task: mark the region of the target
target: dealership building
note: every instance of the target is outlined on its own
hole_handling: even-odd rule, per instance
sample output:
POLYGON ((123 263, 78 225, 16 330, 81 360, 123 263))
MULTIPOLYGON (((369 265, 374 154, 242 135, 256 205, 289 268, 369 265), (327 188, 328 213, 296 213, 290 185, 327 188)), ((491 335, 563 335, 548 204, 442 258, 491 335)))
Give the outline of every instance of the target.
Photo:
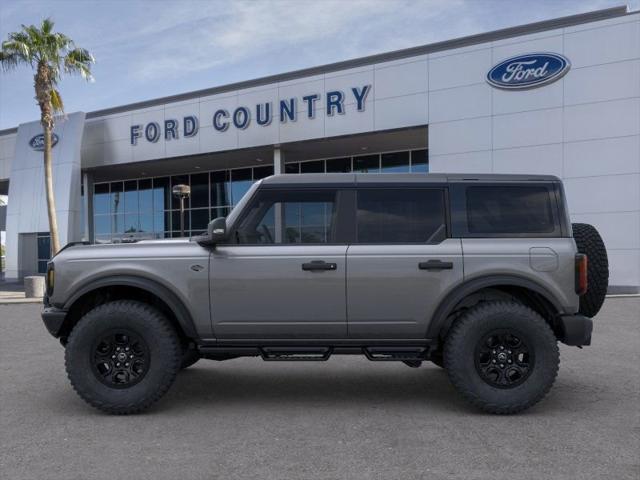
MULTIPOLYGON (((609 252, 612 291, 638 293, 640 285, 640 13, 616 7, 247 81, 88 113, 72 112, 56 123, 54 142, 54 188, 61 241, 115 242, 181 236, 179 203, 170 193, 174 185, 188 184, 192 192, 186 203, 185 234, 200 233, 211 219, 225 215, 255 181, 268 175, 313 172, 410 172, 418 176, 434 172, 550 174, 563 178, 572 221, 594 224, 602 234, 609 252)), ((8 205, 0 208, 0 229, 6 231, 6 279, 14 279, 44 271, 49 255, 49 238, 43 175, 41 126, 37 120, 0 132, 0 195, 8 195, 8 205)))

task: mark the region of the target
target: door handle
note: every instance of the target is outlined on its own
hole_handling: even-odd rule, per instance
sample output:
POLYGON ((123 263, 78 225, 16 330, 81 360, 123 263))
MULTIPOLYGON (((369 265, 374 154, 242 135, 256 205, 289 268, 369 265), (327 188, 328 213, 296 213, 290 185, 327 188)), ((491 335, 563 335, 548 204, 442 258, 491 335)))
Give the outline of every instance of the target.
POLYGON ((337 263, 328 263, 324 261, 315 260, 308 263, 302 263, 302 270, 307 271, 318 271, 337 270, 337 263))
POLYGON ((420 262, 418 266, 420 270, 438 270, 453 269, 453 262, 444 262, 440 260, 430 260, 425 262, 420 262))

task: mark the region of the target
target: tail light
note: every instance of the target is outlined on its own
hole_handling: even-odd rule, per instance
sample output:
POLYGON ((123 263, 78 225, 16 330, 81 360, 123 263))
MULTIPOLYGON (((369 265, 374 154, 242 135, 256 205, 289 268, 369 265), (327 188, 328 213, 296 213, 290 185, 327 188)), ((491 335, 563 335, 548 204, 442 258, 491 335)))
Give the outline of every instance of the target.
POLYGON ((46 288, 46 294, 48 298, 53 294, 55 279, 55 271, 53 262, 49 262, 47 266, 46 279, 45 278, 46 288))
POLYGON ((587 273, 588 261, 587 255, 583 254, 577 254, 575 258, 575 290, 578 295, 583 295, 587 292, 588 286, 588 277, 587 273))

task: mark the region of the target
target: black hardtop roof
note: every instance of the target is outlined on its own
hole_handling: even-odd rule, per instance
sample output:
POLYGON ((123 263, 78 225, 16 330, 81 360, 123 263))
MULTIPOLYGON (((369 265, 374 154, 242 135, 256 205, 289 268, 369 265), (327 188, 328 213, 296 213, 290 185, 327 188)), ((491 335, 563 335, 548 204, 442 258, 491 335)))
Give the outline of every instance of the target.
POLYGON ((502 174, 463 174, 431 173, 424 175, 412 173, 392 173, 388 174, 374 173, 310 173, 306 174, 284 174, 267 177, 262 180, 262 185, 275 187, 292 186, 303 186, 354 185, 381 184, 427 184, 457 182, 471 183, 480 182, 484 183, 503 182, 557 182, 561 180, 557 177, 552 175, 502 174))

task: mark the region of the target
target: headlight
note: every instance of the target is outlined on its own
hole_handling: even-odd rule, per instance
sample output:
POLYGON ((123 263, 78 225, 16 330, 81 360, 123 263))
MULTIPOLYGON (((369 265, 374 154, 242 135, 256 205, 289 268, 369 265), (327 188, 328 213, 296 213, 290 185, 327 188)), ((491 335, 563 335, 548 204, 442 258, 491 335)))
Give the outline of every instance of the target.
POLYGON ((46 294, 48 298, 53 294, 55 278, 55 271, 53 262, 48 262, 47 266, 46 279, 46 294))

